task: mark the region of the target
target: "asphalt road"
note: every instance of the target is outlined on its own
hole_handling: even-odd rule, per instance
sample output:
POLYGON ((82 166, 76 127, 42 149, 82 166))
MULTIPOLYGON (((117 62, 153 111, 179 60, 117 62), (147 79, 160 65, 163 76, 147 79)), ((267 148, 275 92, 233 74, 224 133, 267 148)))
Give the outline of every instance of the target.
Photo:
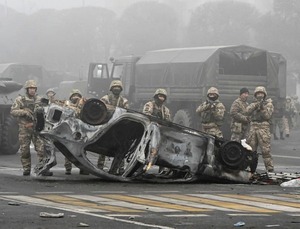
MULTIPOLYGON (((75 167, 70 176, 64 174, 63 162, 64 156, 57 154, 58 165, 53 168, 54 177, 23 177, 18 155, 0 155, 0 228, 44 229, 73 228, 85 227, 90 228, 235 228, 234 224, 241 222, 245 224, 242 228, 300 228, 300 188, 283 188, 278 185, 222 184, 209 183, 201 184, 163 184, 107 182, 91 175, 79 175, 79 170, 75 167), (62 218, 46 218, 39 216, 43 212, 54 214, 60 213, 64 214, 62 218)), ((272 141, 272 149, 276 172, 300 172, 300 150, 299 137, 300 131, 293 131, 291 137, 285 140, 272 141)), ((258 171, 265 171, 260 157, 258 171)), ((35 161, 34 151, 31 158, 35 161)))

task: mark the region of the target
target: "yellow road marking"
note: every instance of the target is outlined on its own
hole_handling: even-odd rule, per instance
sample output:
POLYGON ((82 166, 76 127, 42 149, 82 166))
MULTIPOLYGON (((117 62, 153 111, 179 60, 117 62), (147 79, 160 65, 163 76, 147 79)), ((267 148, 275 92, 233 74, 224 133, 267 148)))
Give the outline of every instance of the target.
POLYGON ((75 206, 87 207, 89 208, 98 209, 116 212, 130 212, 134 213, 139 212, 145 212, 141 210, 137 210, 121 207, 119 207, 107 205, 100 205, 92 202, 84 201, 74 198, 57 195, 37 195, 34 197, 42 198, 40 199, 50 200, 54 202, 67 204, 75 206))
POLYGON ((259 197, 249 196, 244 195, 226 194, 222 194, 219 196, 222 196, 234 198, 239 199, 252 201, 256 201, 262 203, 266 203, 270 204, 281 205, 291 207, 300 208, 300 203, 289 202, 277 200, 268 199, 259 197))
POLYGON ((146 205, 159 207, 164 208, 173 209, 183 211, 196 212, 211 211, 208 209, 198 208, 180 205, 175 204, 171 204, 166 202, 151 200, 143 198, 135 197, 131 196, 117 195, 110 194, 112 195, 106 194, 108 195, 99 195, 102 197, 118 200, 120 200, 134 203, 146 205))
POLYGON ((267 209, 259 208, 251 206, 224 201, 219 200, 215 200, 199 197, 195 197, 182 195, 174 194, 164 194, 160 196, 162 196, 171 198, 175 199, 188 201, 200 203, 217 206, 225 208, 235 209, 236 210, 264 213, 274 213, 278 211, 276 211, 267 209))

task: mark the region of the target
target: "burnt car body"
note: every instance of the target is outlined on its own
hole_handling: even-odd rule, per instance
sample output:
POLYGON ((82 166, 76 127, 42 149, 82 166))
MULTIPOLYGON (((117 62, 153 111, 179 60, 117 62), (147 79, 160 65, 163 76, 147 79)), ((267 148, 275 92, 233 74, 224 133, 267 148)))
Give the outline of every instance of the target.
MULTIPOLYGON (((55 104, 50 105, 37 115, 37 129, 43 137, 52 142, 56 148, 64 154, 77 167, 103 179, 129 182, 134 181, 167 182, 193 182, 201 180, 206 180, 247 183, 256 169, 257 163, 257 153, 246 149, 239 142, 226 141, 196 130, 154 118, 135 111, 118 108, 109 107, 97 99, 91 99, 86 102, 81 111, 81 117, 77 119, 73 109, 55 104), (107 159, 104 169, 99 169, 96 162, 90 157, 91 153, 97 159, 100 154, 105 155, 107 159), (120 170, 121 163, 125 164, 124 169, 120 170), (164 167, 164 172, 159 171, 159 167, 164 167)), ((41 174, 46 169, 50 168, 49 161, 55 161, 49 159, 44 166, 38 169, 37 174, 41 174)), ((54 153, 49 153, 49 157, 54 157, 54 153)))

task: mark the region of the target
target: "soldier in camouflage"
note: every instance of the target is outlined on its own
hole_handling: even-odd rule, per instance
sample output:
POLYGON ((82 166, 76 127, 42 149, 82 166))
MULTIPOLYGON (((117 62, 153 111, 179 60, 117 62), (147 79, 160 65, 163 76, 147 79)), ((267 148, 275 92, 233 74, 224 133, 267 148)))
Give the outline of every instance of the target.
POLYGON ((276 101, 274 101, 273 106, 274 106, 274 110, 272 118, 272 130, 274 138, 274 140, 278 140, 279 139, 277 135, 277 128, 278 126, 280 137, 281 141, 282 140, 286 139, 284 137, 284 120, 283 120, 285 109, 285 103, 284 98, 280 98, 276 101))
MULTIPOLYGON (((41 99, 36 93, 37 89, 37 83, 33 80, 29 80, 25 82, 24 87, 26 91, 25 95, 21 95, 17 97, 12 105, 11 110, 11 115, 15 117, 18 121, 19 127, 19 137, 21 156, 21 161, 23 168, 23 176, 29 176, 31 171, 31 161, 30 146, 31 142, 33 142, 38 158, 38 163, 42 163, 44 156, 44 142, 35 130, 35 111, 40 103, 41 99)), ((52 172, 46 171, 48 172, 42 175, 52 175, 52 172)))
POLYGON ((231 140, 239 142, 247 137, 248 130, 250 121, 250 117, 246 114, 246 109, 248 105, 247 100, 249 95, 249 91, 247 88, 244 88, 240 89, 240 95, 233 103, 230 110, 230 115, 232 119, 231 126, 231 131, 232 135, 231 136, 231 140))
POLYGON ((156 117, 163 120, 170 121, 171 121, 171 115, 169 110, 164 104, 167 98, 167 93, 165 89, 160 88, 156 90, 153 97, 154 99, 146 103, 143 108, 143 113, 149 115, 156 117))
POLYGON ((286 137, 289 137, 290 135, 290 130, 292 130, 294 126, 293 119, 296 114, 297 114, 297 110, 290 96, 287 96, 286 99, 285 109, 285 113, 284 117, 285 119, 286 133, 286 137))
POLYGON ((225 111, 225 106, 218 100, 219 96, 218 88, 212 87, 208 89, 206 101, 201 104, 196 110, 196 112, 201 118, 202 129, 205 133, 213 135, 219 138, 223 138, 223 135, 220 129, 223 123, 225 111))
POLYGON ((253 151, 257 150, 258 146, 260 146, 265 167, 268 172, 273 172, 274 168, 273 161, 271 153, 271 141, 270 124, 272 116, 274 109, 271 99, 266 99, 267 94, 266 89, 262 86, 257 86, 254 92, 255 99, 247 108, 247 114, 250 115, 251 119, 249 135, 247 141, 247 143, 251 146, 253 151))
MULTIPOLYGON (((54 98, 56 94, 53 88, 49 88, 46 92, 46 95, 49 101, 49 104, 54 103, 60 105, 62 105, 62 101, 60 101, 54 98)), ((65 174, 67 175, 71 175, 72 165, 72 164, 65 156, 65 161, 64 165, 65 169, 65 174)), ((52 151, 57 152, 57 150, 53 144, 53 143, 49 141, 45 141, 45 150, 48 151, 52 151)))
POLYGON ((113 80, 110 85, 110 87, 109 89, 111 93, 102 97, 100 100, 104 102, 105 104, 115 106, 113 107, 118 107, 128 109, 129 107, 128 100, 122 96, 120 95, 123 89, 123 86, 121 81, 119 80, 113 80))
MULTIPOLYGON (((143 112, 144 114, 153 116, 166 121, 171 121, 171 115, 169 109, 163 104, 166 102, 167 96, 167 92, 166 90, 162 88, 158 88, 155 92, 152 100, 146 103, 143 108, 143 112)), ((166 175, 173 171, 168 168, 160 166, 159 169, 159 173, 162 175, 166 175)))
POLYGON ((296 115, 295 115, 293 120, 294 122, 294 126, 297 128, 299 128, 300 124, 299 122, 300 120, 299 118, 300 114, 300 103, 298 99, 298 97, 299 96, 296 95, 292 96, 292 99, 296 109, 296 115))
MULTIPOLYGON (((75 116, 78 118, 80 118, 80 113, 83 106, 86 100, 87 99, 83 98, 81 91, 78 89, 73 89, 70 94, 69 100, 65 101, 65 102, 64 106, 68 107, 74 110, 75 112, 75 116)), ((65 160, 65 165, 64 165, 66 170, 65 174, 68 175, 72 174, 71 173, 72 168, 72 164, 66 157, 65 160)), ((84 175, 89 175, 89 173, 85 171, 80 169, 80 170, 79 174, 84 175)))
MULTIPOLYGON (((127 109, 129 108, 129 104, 127 99, 120 95, 123 89, 123 86, 121 81, 119 80, 113 80, 110 85, 110 87, 109 89, 111 93, 102 97, 100 100, 104 102, 105 104, 115 106, 113 107, 118 107, 127 109)), ((105 161, 105 155, 100 154, 98 160, 97 164, 98 168, 103 169, 105 161)), ((124 169, 124 161, 122 161, 122 162, 119 169, 119 173, 123 173, 122 172, 124 169)))

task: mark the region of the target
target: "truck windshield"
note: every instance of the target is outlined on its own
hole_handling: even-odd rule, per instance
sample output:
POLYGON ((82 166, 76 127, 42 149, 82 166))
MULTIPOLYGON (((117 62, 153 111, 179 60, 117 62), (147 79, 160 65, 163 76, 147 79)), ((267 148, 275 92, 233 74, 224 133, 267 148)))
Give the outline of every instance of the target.
POLYGON ((123 74, 124 69, 123 71, 125 65, 124 64, 116 65, 116 63, 113 67, 112 78, 116 78, 121 79, 124 73, 123 74))
POLYGON ((105 69, 102 64, 97 64, 99 65, 95 65, 95 67, 93 71, 93 78, 108 78, 107 71, 105 71, 105 69))

